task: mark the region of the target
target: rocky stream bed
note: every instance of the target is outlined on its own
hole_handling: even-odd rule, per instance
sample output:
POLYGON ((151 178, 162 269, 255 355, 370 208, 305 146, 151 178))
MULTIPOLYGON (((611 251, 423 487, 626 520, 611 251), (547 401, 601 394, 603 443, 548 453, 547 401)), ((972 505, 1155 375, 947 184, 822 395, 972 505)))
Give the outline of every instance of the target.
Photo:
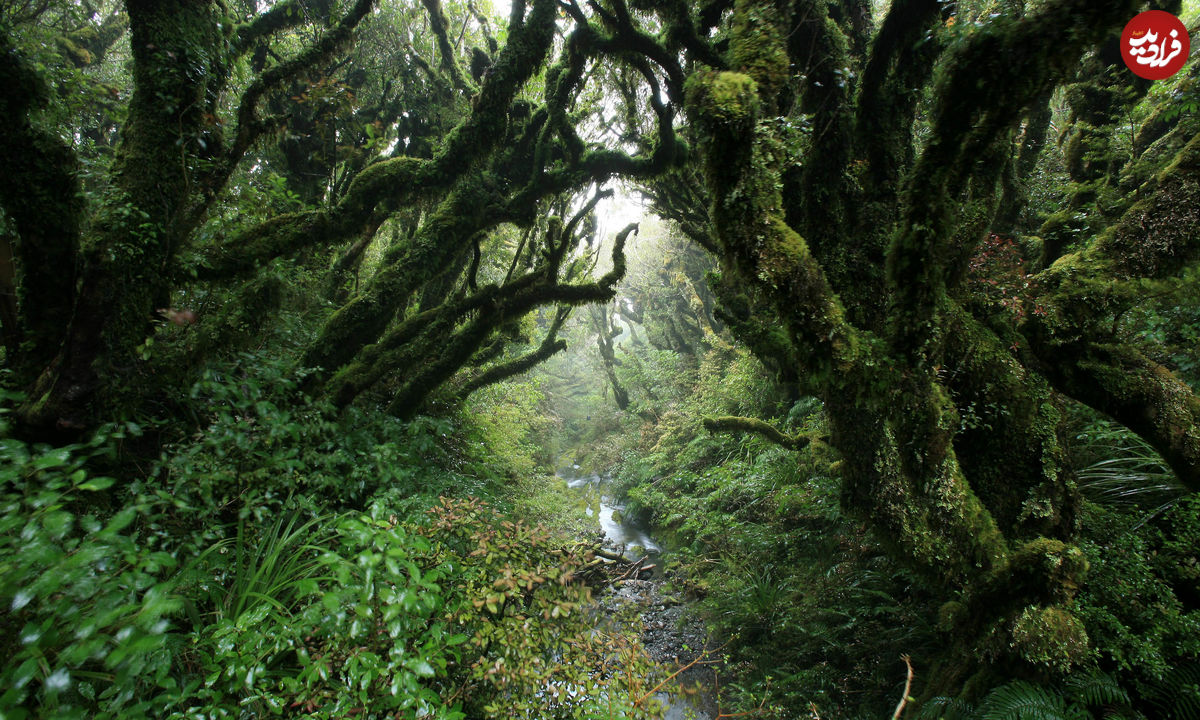
POLYGON ((600 622, 611 622, 611 618, 622 618, 641 626, 643 644, 651 658, 672 672, 683 668, 669 685, 670 693, 661 693, 658 699, 666 705, 664 720, 711 720, 718 715, 716 699, 712 691, 715 671, 712 654, 704 656, 709 640, 704 626, 686 602, 666 590, 667 579, 663 573, 667 553, 642 525, 622 512, 623 508, 608 493, 608 479, 599 475, 573 477, 569 470, 558 473, 570 488, 583 495, 588 504, 588 514, 598 519, 603 536, 601 543, 605 553, 615 563, 623 562, 629 569, 628 575, 605 585, 598 598, 600 622))

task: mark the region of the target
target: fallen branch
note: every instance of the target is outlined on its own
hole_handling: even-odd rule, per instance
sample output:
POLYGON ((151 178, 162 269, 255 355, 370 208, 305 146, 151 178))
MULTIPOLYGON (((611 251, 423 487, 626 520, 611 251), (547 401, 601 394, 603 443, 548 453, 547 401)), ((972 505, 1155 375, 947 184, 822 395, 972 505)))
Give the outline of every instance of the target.
POLYGON ((623 574, 612 582, 615 583, 627 579, 631 574, 635 576, 639 573, 643 563, 649 558, 644 555, 629 566, 623 574))
POLYGON ((652 572, 656 565, 646 563, 650 556, 646 555, 632 562, 620 554, 603 548, 598 541, 589 543, 581 541, 569 550, 561 548, 560 553, 565 554, 579 552, 589 553, 595 558, 573 573, 575 577, 595 587, 611 585, 652 572))
MULTIPOLYGON (((647 700, 655 694, 667 684, 686 671, 699 664, 712 664, 719 661, 707 659, 713 650, 705 649, 695 658, 686 664, 681 666, 640 698, 634 702, 634 707, 639 707, 647 700)), ((723 645, 716 650, 723 649, 723 645)))
POLYGON ((598 557, 604 558, 616 562, 625 563, 629 561, 620 554, 603 549, 598 546, 592 549, 592 553, 598 557))

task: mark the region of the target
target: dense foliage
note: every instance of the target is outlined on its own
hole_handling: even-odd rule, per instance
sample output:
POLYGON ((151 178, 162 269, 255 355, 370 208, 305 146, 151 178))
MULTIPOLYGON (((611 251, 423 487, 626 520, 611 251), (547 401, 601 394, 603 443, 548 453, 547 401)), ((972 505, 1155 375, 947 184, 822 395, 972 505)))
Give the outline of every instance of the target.
POLYGON ((515 0, 503 8, 478 0, 13 0, 0 4, 0 648, 2 717, 649 717, 668 669, 650 662, 634 628, 600 621, 579 573, 593 561, 579 544, 588 522, 550 470, 557 464, 612 474, 629 513, 647 518, 672 545, 668 582, 702 614, 725 651, 720 707, 765 717, 1188 717, 1200 714, 1200 394, 1200 120, 1196 61, 1167 81, 1140 81, 1120 61, 1120 27, 1140 9, 1164 9, 1195 25, 1196 7, 1180 0, 666 0, 515 0))
POLYGON ((127 445, 145 438, 138 426, 104 426, 86 443, 57 447, 4 440, 3 587, 6 662, 0 708, 5 717, 230 717, 301 713, 308 717, 389 716, 398 711, 433 717, 573 717, 602 710, 633 717, 651 707, 645 695, 657 672, 644 658, 635 637, 597 635, 586 611, 589 589, 570 578, 588 559, 565 541, 500 510, 512 502, 501 490, 516 466, 528 473, 533 459, 506 465, 496 458, 520 459, 519 436, 462 418, 405 422, 358 412, 338 419, 329 407, 295 402, 294 389, 269 358, 247 355, 193 386, 189 407, 202 424, 139 471, 127 445), (136 478, 124 489, 106 471, 136 478))
MULTIPOLYGON (((671 546, 671 584, 682 594, 695 598, 728 657, 722 685, 727 706, 761 717, 801 717, 816 707, 820 717, 886 717, 904 689, 904 654, 918 668, 914 694, 920 694, 929 666, 956 640, 955 614, 964 612, 892 555, 871 528, 844 510, 837 453, 827 445, 828 419, 819 400, 805 396, 712 326, 699 325, 690 342, 673 349, 670 328, 689 316, 655 298, 692 298, 695 290, 684 273, 657 275, 685 254, 670 227, 652 227, 634 251, 633 266, 652 269, 632 274, 620 288, 608 330, 590 319, 577 322, 578 343, 540 369, 547 414, 560 420, 555 437, 584 468, 609 469, 627 498, 626 512, 646 517, 671 546), (813 438, 798 453, 787 443, 798 436, 813 438), (622 409, 612 389, 616 382, 628 398, 622 409), (601 347, 603 333, 615 337, 611 350, 601 347), (766 417, 770 426, 733 422, 766 417)), ((1029 638, 1028 665, 1006 664, 980 685, 949 696, 927 694, 914 716, 925 718, 985 718, 1194 717, 1200 706, 1194 681, 1200 650, 1194 643, 1200 614, 1195 533, 1200 526, 1195 499, 1154 450, 1126 429, 1076 404, 1069 417, 1069 459, 1083 499, 1076 543, 1089 571, 1069 609, 1078 621, 1030 613, 1017 619, 1013 631, 1029 638)), ((1167 329, 1152 297, 1136 331, 1155 335, 1167 329)), ((963 424, 982 422, 983 412, 969 409, 963 424)), ((1190 383, 1199 380, 1185 363, 1180 372, 1190 383)), ((997 660, 1004 649, 988 650, 997 660)))

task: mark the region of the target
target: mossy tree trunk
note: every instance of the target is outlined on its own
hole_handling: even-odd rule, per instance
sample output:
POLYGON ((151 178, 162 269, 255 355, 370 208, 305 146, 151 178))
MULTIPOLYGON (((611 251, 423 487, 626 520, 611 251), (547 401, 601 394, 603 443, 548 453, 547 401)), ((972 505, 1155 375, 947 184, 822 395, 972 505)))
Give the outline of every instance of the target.
MULTIPOLYGON (((259 100, 338 51, 371 7, 371 0, 360 0, 313 46, 253 78, 234 107, 238 123, 228 138, 217 119, 233 62, 253 44, 241 36, 265 38, 264 24, 277 29, 295 26, 304 15, 296 11, 283 18, 268 13, 239 28, 220 3, 209 0, 128 0, 125 4, 129 27, 133 90, 109 173, 108 189, 92 209, 84 235, 81 216, 87 209, 74 179, 75 155, 31 127, 32 95, 19 95, 2 109, 24 133, 35 151, 15 158, 11 183, 33 189, 20 196, 7 192, 0 200, 17 223, 20 292, 32 298, 21 307, 26 333, 33 341, 25 362, 35 376, 18 414, 31 433, 71 431, 88 428, 102 417, 120 416, 153 388, 138 378, 137 350, 150 334, 156 309, 166 307, 178 271, 176 259, 248 150, 272 126, 257 117, 259 100)), ((25 86, 36 81, 26 70, 12 69, 25 86)))
POLYGON ((628 392, 617 377, 616 369, 622 362, 615 356, 613 341, 622 334, 622 329, 611 322, 612 309, 608 306, 591 308, 590 315, 593 329, 596 333, 597 341, 597 346, 606 375, 613 393, 614 402, 621 411, 628 409, 630 398, 628 392))
POLYGON ((1129 276, 1125 308, 1139 277, 1167 278, 1195 261, 1194 228, 1190 153, 1165 170, 1151 196, 1106 235, 1088 237, 1093 253, 1054 265, 1022 295, 1023 309, 1004 317, 972 299, 967 262, 998 224, 1010 224, 1021 203, 1020 189, 1003 182, 1005 170, 1027 173, 1044 144, 1046 98, 1086 53, 1135 12, 1134 2, 1051 1, 1025 17, 1000 15, 948 46, 935 29, 944 22, 938 3, 895 3, 865 59, 854 54, 855 38, 822 4, 737 1, 726 68, 697 69, 687 82, 687 108, 706 162, 710 217, 723 270, 717 288, 735 332, 766 358, 796 367, 802 387, 825 398, 833 447, 840 451, 845 505, 871 525, 894 553, 927 577, 947 599, 943 621, 954 639, 923 693, 957 692, 987 658, 1023 666, 1025 672, 1051 674, 1082 660, 1087 651, 1081 623, 1066 610, 1087 568, 1073 545, 1078 501, 1063 450, 1063 394, 1108 413, 1153 443, 1187 484, 1196 482, 1197 398, 1180 381, 1127 344, 1096 332, 1122 305, 1095 302, 1101 284, 1129 276), (912 88, 932 83, 928 138, 912 153, 917 106, 912 88), (811 141, 798 140, 789 126, 800 113, 813 126, 811 141), (1141 221, 1140 252, 1119 232, 1141 221), (852 75, 859 62, 864 68, 856 90, 852 75), (796 82, 790 72, 797 66, 808 69, 796 82))
MULTIPOLYGON (((148 332, 154 308, 165 305, 172 255, 186 234, 182 219, 206 126, 205 115, 212 112, 227 73, 217 5, 201 0, 178 0, 174 2, 131 2, 127 3, 131 32, 135 89, 112 170, 112 189, 82 246, 82 275, 69 327, 56 360, 35 383, 24 415, 34 425, 87 425, 91 402, 111 403, 136 380, 130 376, 135 351, 148 332)), ((60 268, 27 264, 28 274, 60 274, 60 268)), ((62 324, 47 326, 59 331, 62 324)))
POLYGON ((58 350, 62 328, 68 324, 74 306, 79 258, 78 246, 84 207, 78 175, 78 163, 73 153, 52 131, 38 126, 32 114, 47 101, 48 89, 5 35, 0 38, 0 84, 7 89, 0 96, 0 121, 6 129, 0 136, 0 163, 5 169, 0 180, 0 201, 15 232, 15 238, 5 238, 3 274, 0 284, 5 287, 3 329, 10 365, 16 370, 19 382, 27 383, 51 362, 58 350), (23 272, 18 284, 18 267, 23 272))

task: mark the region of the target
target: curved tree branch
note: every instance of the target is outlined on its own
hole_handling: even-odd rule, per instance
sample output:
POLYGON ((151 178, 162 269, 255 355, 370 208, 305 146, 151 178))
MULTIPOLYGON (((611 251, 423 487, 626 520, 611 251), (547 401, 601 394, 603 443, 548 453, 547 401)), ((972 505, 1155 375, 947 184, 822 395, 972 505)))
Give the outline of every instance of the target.
POLYGON ((466 399, 469 395, 482 388, 521 374, 527 372, 559 352, 564 351, 567 347, 567 343, 557 338, 557 334, 570 313, 572 307, 565 307, 559 309, 540 346, 536 349, 517 358, 493 366, 466 382, 454 395, 454 402, 458 403, 466 399))
POLYGON ((716 433, 720 432, 737 434, 742 433, 752 433, 757 434, 789 450, 800 450, 807 446, 813 439, 810 435, 804 434, 791 435, 783 432, 771 424, 756 418, 733 416, 720 416, 702 419, 703 425, 710 432, 716 433))
POLYGON ((887 273, 891 302, 891 339, 897 350, 911 359, 934 357, 928 346, 932 337, 932 315, 945 287, 945 256, 952 233, 948 232, 955 216, 950 211, 957 189, 963 187, 975 169, 974 159, 985 154, 1003 131, 1012 127, 1025 109, 1075 66, 1082 52, 1134 13, 1136 2, 1097 3, 1087 0, 1058 0, 1042 6, 1036 14, 1024 19, 996 19, 970 38, 953 56, 937 88, 938 106, 935 110, 931 137, 907 181, 900 230, 888 250, 887 273))
POLYGON ((312 46, 294 58, 268 69, 252 82, 243 93, 237 107, 238 120, 232 143, 212 171, 206 175, 199 197, 187 211, 182 227, 190 229, 198 225, 246 153, 260 136, 271 129, 272 125, 258 118, 258 104, 265 95, 306 72, 310 71, 343 49, 350 41, 357 26, 372 8, 375 0, 357 0, 339 23, 312 46))

